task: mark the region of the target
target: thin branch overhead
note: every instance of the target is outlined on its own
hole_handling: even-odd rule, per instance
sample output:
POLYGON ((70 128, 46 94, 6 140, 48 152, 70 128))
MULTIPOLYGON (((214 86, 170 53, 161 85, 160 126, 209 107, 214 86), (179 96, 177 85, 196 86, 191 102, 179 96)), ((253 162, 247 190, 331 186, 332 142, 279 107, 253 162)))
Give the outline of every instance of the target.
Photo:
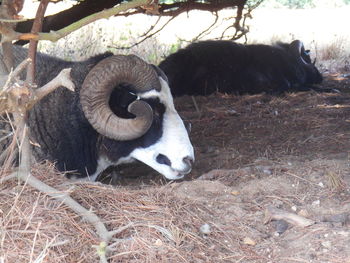
MULTIPOLYGON (((112 48, 123 50, 132 48, 142 43, 146 40, 153 37, 158 34, 163 30, 178 16, 183 12, 193 10, 193 8, 205 11, 210 11, 214 17, 213 22, 205 28, 189 41, 192 42, 197 41, 210 34, 215 30, 218 30, 222 25, 223 20, 220 19, 218 11, 222 8, 227 8, 228 2, 219 4, 216 2, 211 5, 209 0, 202 8, 202 3, 198 3, 194 1, 190 0, 186 6, 184 3, 175 3, 170 5, 178 11, 167 11, 167 8, 162 8, 161 3, 159 6, 158 12, 159 17, 145 32, 138 36, 136 41, 132 45, 124 46, 109 46, 112 48), (160 18, 165 16, 169 17, 165 22, 160 18)), ((247 18, 252 18, 251 12, 263 2, 263 0, 259 0, 251 4, 252 3, 247 4, 246 1, 237 1, 231 2, 232 12, 232 16, 223 19, 226 20, 232 21, 228 27, 224 29, 221 35, 216 39, 225 39, 236 40, 242 37, 246 38, 246 34, 249 32, 249 28, 246 24, 247 18)), ((128 13, 122 13, 116 15, 118 16, 127 16, 142 13, 139 8, 128 13)), ((188 40, 180 39, 183 42, 189 42, 188 40)))
POLYGON ((25 40, 27 41, 32 40, 38 41, 41 40, 48 40, 54 42, 62 38, 75 31, 83 26, 91 23, 99 19, 108 18, 121 12, 141 6, 148 6, 150 0, 134 0, 129 2, 124 2, 117 6, 109 9, 103 10, 97 13, 90 15, 72 23, 61 29, 57 31, 50 31, 50 33, 45 33, 41 32, 37 33, 20 33, 16 31, 6 28, 0 27, 0 33, 4 35, 2 41, 25 40))
POLYGON ((172 21, 176 18, 176 16, 172 16, 174 17, 170 17, 162 26, 161 24, 160 28, 159 28, 152 32, 152 31, 160 21, 160 19, 156 19, 158 20, 145 32, 141 35, 141 39, 137 41, 133 44, 128 46, 123 47, 109 46, 112 48, 120 49, 120 50, 133 48, 133 47, 137 46, 148 39, 151 38, 157 34, 161 31, 172 21))
MULTIPOLYGON (((232 18, 233 23, 230 28, 234 28, 236 33, 232 36, 224 38, 237 39, 243 36, 248 32, 242 20, 250 16, 250 12, 264 0, 253 1, 253 6, 246 0, 205 0, 201 1, 195 0, 154 1, 138 0, 134 1, 110 0, 99 1, 93 0, 78 1, 80 2, 70 8, 56 14, 44 18, 42 31, 37 37, 29 34, 33 20, 29 20, 18 23, 14 31, 18 34, 8 34, 14 39, 18 39, 17 44, 23 44, 32 39, 42 39, 54 41, 70 32, 69 26, 74 23, 80 23, 84 20, 94 17, 102 18, 97 14, 105 14, 107 10, 112 10, 119 8, 119 12, 110 13, 109 16, 129 16, 137 14, 145 14, 162 17, 166 16, 172 18, 184 13, 194 10, 206 11, 214 13, 214 14, 223 9, 232 9, 232 13, 236 13, 232 18), (51 34, 47 32, 56 32, 56 34, 51 34), (124 6, 129 8, 121 8, 124 6), (138 3, 133 5, 132 3, 138 3)), ((161 31, 154 27, 159 22, 157 22, 149 30, 147 35, 141 36, 139 42, 134 44, 137 45, 161 31)), ((204 30, 201 34, 205 35, 210 28, 204 30)))

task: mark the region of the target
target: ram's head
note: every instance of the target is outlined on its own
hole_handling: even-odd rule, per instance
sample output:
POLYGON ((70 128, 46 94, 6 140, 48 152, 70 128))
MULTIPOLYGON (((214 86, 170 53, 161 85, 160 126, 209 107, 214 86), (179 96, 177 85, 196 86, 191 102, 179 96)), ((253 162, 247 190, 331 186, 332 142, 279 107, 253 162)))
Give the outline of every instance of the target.
POLYGON ((99 149, 99 172, 108 165, 131 161, 136 159, 150 166, 169 179, 179 179, 191 171, 194 154, 193 149, 183 122, 176 111, 166 77, 160 69, 153 65, 147 63, 136 56, 129 56, 117 55, 106 58, 93 67, 85 79, 80 92, 80 102, 86 118, 93 127, 101 136, 101 145, 99 149))
POLYGON ((303 72, 304 76, 304 84, 318 84, 322 82, 323 78, 321 74, 315 65, 316 60, 315 59, 312 63, 310 56, 310 50, 305 50, 305 48, 303 42, 299 40, 295 40, 290 43, 289 48, 289 53, 297 60, 300 67, 304 69, 302 72, 303 72))

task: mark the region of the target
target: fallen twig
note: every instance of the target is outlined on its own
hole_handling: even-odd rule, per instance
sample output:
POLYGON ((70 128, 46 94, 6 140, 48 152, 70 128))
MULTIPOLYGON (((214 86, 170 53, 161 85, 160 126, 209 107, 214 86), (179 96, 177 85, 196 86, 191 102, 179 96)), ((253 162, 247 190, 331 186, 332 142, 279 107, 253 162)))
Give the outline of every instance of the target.
POLYGON ((289 223, 296 226, 305 227, 315 224, 315 221, 306 218, 295 214, 293 213, 287 212, 277 208, 270 206, 265 210, 265 215, 264 224, 266 224, 273 220, 284 220, 289 223))

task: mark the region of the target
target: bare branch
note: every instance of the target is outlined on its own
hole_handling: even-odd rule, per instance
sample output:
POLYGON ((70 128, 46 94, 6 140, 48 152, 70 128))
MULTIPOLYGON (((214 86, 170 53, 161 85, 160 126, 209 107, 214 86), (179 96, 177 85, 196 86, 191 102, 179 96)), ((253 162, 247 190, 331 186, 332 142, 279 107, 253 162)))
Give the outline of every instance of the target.
POLYGON ((265 224, 273 220, 284 220, 291 224, 298 226, 305 227, 315 224, 315 221, 311 220, 295 214, 293 213, 287 212, 270 206, 266 209, 265 214, 265 218, 264 222, 265 224))
POLYGON ((177 2, 170 4, 161 4, 159 8, 159 11, 160 15, 165 16, 172 16, 180 14, 180 13, 195 9, 198 10, 214 12, 218 11, 222 9, 231 7, 240 6, 244 5, 247 2, 244 0, 235 0, 231 1, 214 1, 209 4, 205 2, 185 1, 181 2, 177 2))
POLYGON ((31 174, 23 173, 20 171, 18 171, 18 177, 22 180, 27 183, 34 188, 44 193, 65 204, 88 222, 92 224, 95 228, 99 237, 104 241, 108 243, 112 236, 111 232, 108 231, 103 223, 99 217, 91 211, 83 207, 73 199, 66 193, 58 190, 44 183, 33 176, 31 174))
MULTIPOLYGON (((87 209, 81 205, 76 201, 66 192, 60 191, 50 186, 39 180, 26 171, 27 167, 21 165, 18 170, 9 175, 5 177, 1 178, 0 183, 3 183, 7 181, 12 179, 17 178, 39 191, 46 194, 51 197, 60 202, 64 204, 72 210, 78 215, 82 218, 89 223, 95 227, 96 233, 101 240, 99 246, 96 246, 100 257, 100 262, 103 263, 107 262, 107 254, 109 251, 108 245, 112 239, 114 235, 115 235, 123 231, 133 225, 130 224, 119 229, 111 231, 108 231, 105 225, 99 217, 92 211, 87 209)), ((25 136, 21 144, 22 151, 27 151, 30 147, 29 143, 28 136, 25 136)), ((22 160, 22 162, 26 162, 26 160, 22 160)), ((25 127, 24 132, 27 128, 29 127, 25 127)))
POLYGON ((18 19, 8 19, 0 18, 0 22, 9 23, 13 23, 15 24, 21 22, 23 22, 29 20, 24 18, 18 19))
MULTIPOLYGON (((246 42, 247 40, 246 35, 249 31, 249 27, 247 25, 246 27, 246 22, 247 18, 252 18, 251 12, 261 4, 264 0, 260 0, 255 3, 256 4, 251 5, 247 4, 247 9, 245 13, 243 14, 244 5, 242 6, 238 6, 237 13, 234 24, 225 29, 223 33, 222 34, 222 38, 224 37, 225 33, 228 29, 233 28, 235 29, 235 33, 230 37, 227 39, 236 40, 242 37, 245 37, 246 42)), ((233 19, 233 18, 234 17, 230 18, 233 19)))
POLYGON ((65 87, 71 91, 74 91, 75 86, 70 77, 71 68, 66 68, 68 69, 63 69, 55 78, 45 85, 35 90, 34 93, 32 104, 33 105, 37 102, 39 101, 47 95, 52 92, 56 89, 61 86, 65 87))
POLYGON ((166 27, 172 20, 176 18, 176 16, 169 18, 169 20, 162 25, 159 29, 151 33, 149 33, 155 26, 159 21, 159 18, 156 22, 151 28, 141 35, 144 36, 142 39, 131 45, 124 47, 120 47, 110 46, 110 47, 122 50, 125 49, 129 49, 134 47, 140 44, 146 40, 152 37, 158 33, 166 27))
MULTIPOLYGON (((56 14, 47 16, 44 19, 42 32, 46 32, 55 31, 67 26, 87 16, 95 13, 115 6, 121 2, 118 0, 105 0, 101 1, 91 0, 86 0, 82 1, 76 1, 76 5, 74 5, 70 8, 56 14)), ((32 31, 31 30, 34 18, 24 22, 17 23, 15 31, 24 33, 32 31)), ((15 43, 17 44, 25 45, 25 41, 19 41, 15 43)))
POLYGON ((155 23, 152 25, 151 25, 149 29, 144 32, 141 36, 142 37, 144 37, 148 35, 155 27, 160 21, 161 19, 161 17, 159 16, 155 23))
MULTIPOLYGON (((7 91, 10 88, 11 84, 9 84, 15 82, 15 79, 18 78, 22 71, 27 67, 31 60, 28 58, 20 63, 15 69, 16 70, 11 71, 9 75, 7 77, 6 84, 5 82, 2 86, 2 83, 0 83, 3 88, 1 89, 0 90, 0 96, 4 96, 3 95, 2 93, 7 91)), ((1 101, 1 97, 0 99, 1 101)))
POLYGON ((29 93, 27 91, 21 90, 21 87, 17 84, 17 79, 19 75, 26 67, 29 64, 30 60, 28 59, 23 61, 18 65, 14 71, 10 72, 10 74, 8 75, 6 80, 1 80, 2 82, 5 81, 5 84, 2 83, 0 84, 4 86, 0 89, 0 113, 1 115, 5 113, 6 112, 12 112, 18 110, 18 102, 21 101, 21 95, 29 93))
MULTIPOLYGON (((29 46, 28 52, 28 56, 31 60, 31 62, 28 66, 27 71, 26 81, 26 85, 34 85, 35 75, 36 56, 37 46, 38 42, 36 41, 31 40, 29 46)), ((41 31, 42 27, 42 24, 44 16, 49 0, 42 0, 39 5, 35 18, 31 32, 32 34, 36 34, 41 31)))
MULTIPOLYGON (((12 0, 3 0, 1 5, 0 8, 0 18, 7 20, 7 19, 12 20, 18 17, 18 12, 22 10, 23 4, 23 0, 16 1, 12 0)), ((9 41, 4 41, 4 36, 2 36, 1 42, 2 40, 3 56, 3 62, 6 66, 1 69, 1 75, 5 75, 9 73, 13 66, 14 56, 13 58, 12 47, 12 43, 9 41)), ((16 24, 12 23, 0 22, 0 28, 2 28, 4 32, 12 32, 16 24)))
POLYGON ((205 35, 209 34, 213 28, 217 23, 219 18, 218 12, 214 12, 215 16, 214 22, 205 29, 192 39, 192 43, 193 42, 199 39, 205 35))
MULTIPOLYGON (((127 11, 127 10, 142 6, 147 6, 150 2, 150 0, 136 0, 129 2, 125 2, 115 7, 101 11, 86 17, 68 26, 57 31, 52 31, 49 33, 40 33, 36 34, 30 33, 18 33, 13 30, 5 33, 6 37, 6 41, 15 40, 47 40, 55 42, 61 38, 64 37, 82 27, 103 18, 108 18, 119 13, 127 11)), ((3 33, 4 29, 0 27, 0 33, 3 33)))
MULTIPOLYGON (((25 114, 22 114, 27 111, 48 94, 59 87, 65 87, 74 92, 74 84, 71 79, 70 76, 71 69, 63 69, 55 78, 41 88, 34 90, 29 90, 22 87, 17 87, 17 85, 11 86, 13 85, 6 86, 4 90, 0 94, 0 114, 3 114, 8 111, 21 113, 21 117, 17 115, 17 119, 23 118, 22 122, 18 120, 15 124, 16 128, 12 127, 13 131, 13 138, 10 144, 5 151, 2 152, 0 156, 0 163, 4 163, 4 171, 10 168, 18 152, 16 145, 18 145, 19 138, 24 136, 20 135, 25 126, 24 124, 25 114), (23 95, 26 98, 22 98, 23 95), (23 103, 25 104, 18 104, 23 103)), ((10 74, 9 80, 12 84, 14 78, 22 71, 31 59, 26 59, 10 74)), ((27 156, 31 154, 30 151, 24 154, 27 156)), ((9 123, 12 119, 8 116, 9 123)))
MULTIPOLYGON (((143 34, 138 37, 142 38, 135 43, 131 45, 124 47, 113 47, 119 49, 129 49, 134 47, 138 45, 157 34, 162 30, 178 15, 185 11, 185 8, 188 11, 194 9, 198 9, 204 11, 208 11, 214 13, 215 17, 213 23, 206 28, 190 41, 185 40, 181 39, 181 41, 190 42, 196 41, 202 38, 210 33, 216 26, 219 21, 218 11, 226 7, 237 7, 236 11, 236 15, 228 18, 234 22, 224 30, 221 36, 217 39, 228 39, 235 40, 245 36, 249 31, 249 27, 245 25, 247 18, 251 18, 251 14, 252 10, 256 8, 263 0, 258 1, 258 2, 251 6, 247 6, 246 10, 244 9, 246 1, 239 0, 234 2, 224 2, 224 1, 219 4, 205 4, 196 2, 189 0, 190 1, 179 3, 175 3, 170 5, 164 4, 160 4, 159 13, 159 17, 164 16, 170 15, 170 19, 159 29, 155 31, 153 31, 156 25, 159 23, 160 19, 158 18, 156 22, 147 30, 143 34), (233 29, 233 34, 226 34, 231 29, 233 29), (176 9, 169 11, 170 6, 176 9)), ((135 11, 127 13, 118 14, 118 16, 127 16, 136 14, 143 13, 139 8, 135 11)))

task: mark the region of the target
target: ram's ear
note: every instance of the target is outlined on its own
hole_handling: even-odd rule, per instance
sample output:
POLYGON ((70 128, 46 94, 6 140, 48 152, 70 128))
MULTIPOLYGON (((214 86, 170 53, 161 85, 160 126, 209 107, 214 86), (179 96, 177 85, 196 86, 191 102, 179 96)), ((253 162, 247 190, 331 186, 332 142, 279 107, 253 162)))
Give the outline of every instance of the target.
POLYGON ((165 73, 157 66, 153 64, 150 65, 156 70, 156 71, 159 77, 160 77, 168 83, 169 83, 168 79, 165 73))

